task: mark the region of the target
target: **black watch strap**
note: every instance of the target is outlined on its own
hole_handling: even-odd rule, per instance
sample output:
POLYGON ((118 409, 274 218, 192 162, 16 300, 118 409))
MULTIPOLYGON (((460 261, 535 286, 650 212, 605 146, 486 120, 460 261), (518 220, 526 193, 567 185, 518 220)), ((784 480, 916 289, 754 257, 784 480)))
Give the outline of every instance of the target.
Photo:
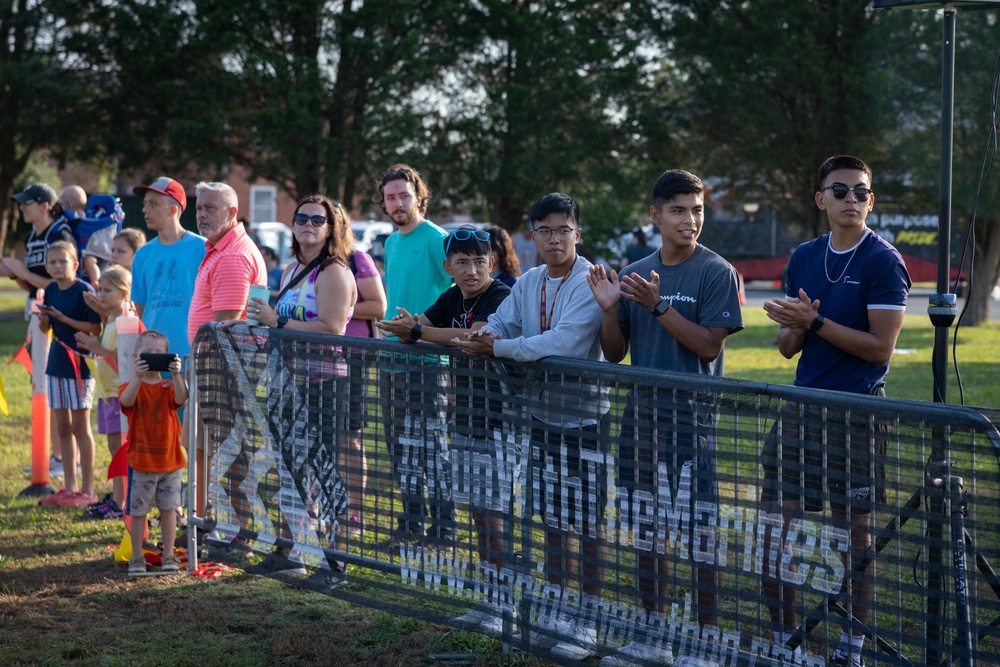
POLYGON ((420 323, 416 323, 410 331, 409 337, 411 341, 418 341, 421 336, 422 326, 420 323))
POLYGON ((285 327, 289 320, 288 316, 281 316, 277 318, 277 328, 282 329, 285 327))
POLYGON ((655 317, 659 317, 669 310, 671 306, 669 301, 665 299, 661 299, 650 311, 655 317))
POLYGON ((809 327, 809 331, 815 333, 819 331, 822 327, 826 319, 821 315, 816 314, 818 315, 812 322, 809 327))

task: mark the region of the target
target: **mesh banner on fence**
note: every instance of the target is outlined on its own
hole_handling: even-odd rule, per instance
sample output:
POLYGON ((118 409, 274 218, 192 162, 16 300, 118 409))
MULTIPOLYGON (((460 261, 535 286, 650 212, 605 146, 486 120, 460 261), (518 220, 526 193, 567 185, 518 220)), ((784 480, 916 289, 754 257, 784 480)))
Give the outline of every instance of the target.
POLYGON ((193 350, 205 447, 211 454, 207 491, 216 544, 246 537, 260 557, 283 547, 291 560, 323 574, 347 564, 347 584, 326 591, 345 600, 503 638, 507 644, 567 664, 594 656, 616 656, 642 664, 687 656, 722 664, 824 664, 843 634, 867 635, 861 654, 867 665, 948 664, 969 652, 982 664, 1000 664, 1000 582, 990 567, 1000 556, 998 438, 990 416, 965 408, 667 373, 555 358, 529 365, 470 357, 439 347, 236 327, 202 327, 193 350))

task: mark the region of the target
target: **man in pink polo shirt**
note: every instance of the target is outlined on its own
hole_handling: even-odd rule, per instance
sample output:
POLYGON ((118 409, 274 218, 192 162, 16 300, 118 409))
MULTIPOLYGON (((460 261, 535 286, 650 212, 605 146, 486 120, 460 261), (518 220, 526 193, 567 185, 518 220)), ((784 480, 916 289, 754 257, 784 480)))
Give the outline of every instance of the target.
POLYGON ((217 182, 200 182, 196 187, 197 202, 196 207, 198 232, 207 239, 206 253, 198 272, 188 318, 188 337, 192 342, 199 327, 208 322, 244 318, 250 284, 267 284, 266 268, 262 255, 237 218, 238 202, 236 193, 228 184, 217 182))
MULTIPOLYGON (((196 213, 198 232, 206 238, 206 253, 197 275, 189 311, 187 334, 192 343, 199 328, 207 322, 244 319, 250 284, 267 284, 266 268, 262 255, 237 218, 238 198, 232 187, 222 182, 201 182, 196 185, 196 213)), ((207 465, 203 466, 203 456, 200 451, 197 458, 198 514, 205 517, 206 471, 211 469, 212 458, 217 451, 222 438, 226 437, 240 416, 230 407, 238 402, 213 378, 206 377, 205 387, 199 378, 201 418, 198 437, 199 449, 208 448, 207 465)), ((246 460, 238 459, 232 463, 229 473, 234 507, 242 524, 247 516, 246 501, 236 488, 246 470, 246 460)), ((230 545, 238 547, 247 543, 236 537, 230 545)))

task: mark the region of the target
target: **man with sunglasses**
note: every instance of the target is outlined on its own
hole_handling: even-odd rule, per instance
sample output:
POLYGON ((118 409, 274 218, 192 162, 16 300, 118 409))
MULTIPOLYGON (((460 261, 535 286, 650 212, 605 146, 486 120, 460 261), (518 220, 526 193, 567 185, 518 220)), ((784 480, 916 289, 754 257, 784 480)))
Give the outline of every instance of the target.
MULTIPOLYGON (((911 281, 899 252, 865 225, 865 219, 874 206, 871 168, 858 157, 839 155, 828 158, 819 169, 816 206, 827 214, 831 232, 796 248, 788 262, 786 296, 763 304, 769 318, 779 324, 778 349, 788 360, 800 353, 794 385, 882 396, 889 364, 902 324, 911 281)), ((783 530, 800 511, 822 511, 824 485, 836 525, 850 524, 849 551, 841 555, 847 568, 872 544, 868 516, 885 497, 883 460, 885 455, 887 426, 877 422, 873 433, 866 414, 850 420, 843 414, 822 413, 821 406, 810 405, 801 410, 796 406, 787 406, 766 440, 762 454, 765 478, 761 501, 767 512, 784 516, 783 530)), ((863 626, 869 621, 875 574, 874 563, 844 584, 852 598, 850 609, 861 625, 846 628, 828 664, 840 667, 863 667, 863 626)), ((796 628, 796 587, 765 573, 764 589, 771 616, 776 644, 786 645, 796 628)))
MULTIPOLYGON (((445 408, 446 404, 447 374, 436 355, 397 355, 384 358, 379 370, 380 398, 386 402, 384 429, 387 446, 393 455, 395 476, 400 485, 403 508, 388 546, 397 547, 416 542, 443 548, 453 546, 456 518, 450 480, 445 408), (429 512, 430 524, 425 533, 425 520, 429 512)), ((417 171, 405 164, 395 164, 382 174, 375 201, 398 229, 384 243, 384 261, 386 276, 387 314, 393 316, 405 311, 416 316, 428 309, 453 282, 445 267, 445 231, 425 217, 431 193, 417 171)), ((418 329, 407 336, 420 335, 418 329)))

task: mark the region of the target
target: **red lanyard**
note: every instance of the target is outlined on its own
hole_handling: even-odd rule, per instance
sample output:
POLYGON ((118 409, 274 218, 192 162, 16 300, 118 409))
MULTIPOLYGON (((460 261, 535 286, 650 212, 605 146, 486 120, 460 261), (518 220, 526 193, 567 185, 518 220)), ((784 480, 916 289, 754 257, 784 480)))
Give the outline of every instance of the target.
POLYGON ((548 313, 546 314, 548 272, 546 268, 546 276, 541 285, 540 308, 540 324, 541 332, 543 333, 549 330, 551 325, 552 315, 555 307, 559 292, 572 272, 576 259, 567 274, 561 280, 556 290, 551 308, 548 309, 548 313))

